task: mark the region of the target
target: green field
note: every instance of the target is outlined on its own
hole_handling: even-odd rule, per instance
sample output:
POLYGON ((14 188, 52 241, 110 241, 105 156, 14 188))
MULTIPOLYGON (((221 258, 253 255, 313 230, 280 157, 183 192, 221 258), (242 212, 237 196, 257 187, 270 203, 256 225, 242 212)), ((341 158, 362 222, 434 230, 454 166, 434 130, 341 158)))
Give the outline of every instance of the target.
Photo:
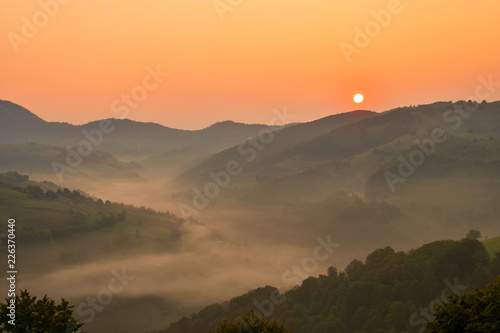
POLYGON ((158 213, 149 209, 116 203, 98 201, 70 192, 52 199, 45 198, 36 198, 20 189, 5 188, 0 188, 0 220, 6 221, 12 218, 16 220, 16 241, 19 243, 23 258, 23 271, 28 274, 40 274, 60 269, 65 266, 121 257, 171 251, 177 247, 180 234, 179 228, 182 220, 170 213, 158 213))
POLYGON ((500 236, 498 237, 493 238, 486 240, 484 240, 483 243, 486 249, 492 256, 498 251, 500 251, 500 236))

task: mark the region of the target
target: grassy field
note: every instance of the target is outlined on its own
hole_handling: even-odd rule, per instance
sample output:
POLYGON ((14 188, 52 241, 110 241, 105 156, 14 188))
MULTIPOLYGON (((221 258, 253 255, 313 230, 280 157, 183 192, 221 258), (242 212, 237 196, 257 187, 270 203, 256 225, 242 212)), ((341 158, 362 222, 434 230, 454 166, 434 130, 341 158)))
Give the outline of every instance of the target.
POLYGON ((496 253, 494 252, 500 251, 500 236, 498 237, 493 238, 486 240, 484 240, 483 243, 486 249, 490 255, 494 255, 496 253))
POLYGON ((179 235, 180 219, 172 215, 158 214, 152 211, 127 205, 115 204, 100 204, 91 200, 81 200, 60 196, 55 199, 35 199, 30 194, 6 188, 0 188, 0 220, 5 221, 11 218, 16 219, 16 240, 22 243, 23 269, 26 274, 40 274, 62 268, 74 261, 75 264, 142 254, 159 253, 172 250, 177 246, 175 235, 179 235), (53 237, 48 241, 22 241, 30 230, 47 232, 53 234, 58 231, 72 228, 73 227, 89 227, 86 231, 71 232, 65 236, 53 237), (95 227, 99 220, 122 214, 124 209, 127 217, 118 219, 113 224, 95 227), (69 259, 63 260, 64 254, 69 259))

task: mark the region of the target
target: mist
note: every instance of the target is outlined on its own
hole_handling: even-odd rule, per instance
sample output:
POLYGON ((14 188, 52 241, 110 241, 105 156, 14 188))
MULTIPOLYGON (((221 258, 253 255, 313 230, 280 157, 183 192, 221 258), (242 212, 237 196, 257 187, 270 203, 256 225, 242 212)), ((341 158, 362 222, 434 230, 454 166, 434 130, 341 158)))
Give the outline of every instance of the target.
MULTIPOLYGON (((6 218, 16 217, 21 242, 18 252, 24 267, 18 278, 18 289, 26 289, 38 297, 64 298, 74 305, 74 314, 88 332, 156 332, 215 303, 228 307, 233 298, 266 286, 276 287, 283 293, 298 287, 311 278, 332 274, 331 266, 339 272, 351 269, 353 260, 363 260, 376 249, 398 252, 418 248, 424 244, 447 239, 459 240, 474 231, 486 240, 500 234, 498 203, 500 194, 498 137, 493 135, 492 124, 498 124, 498 103, 482 103, 475 115, 481 121, 472 121, 462 128, 445 134, 450 137, 438 145, 429 143, 429 128, 437 127, 451 103, 438 103, 413 110, 399 109, 386 113, 354 112, 275 129, 260 125, 218 124, 209 137, 219 137, 212 146, 206 137, 188 140, 162 154, 160 141, 155 141, 154 150, 143 150, 135 154, 127 142, 104 146, 109 152, 96 151, 61 178, 49 167, 55 159, 63 164, 64 148, 45 143, 0 145, 8 159, 0 168, 0 190, 10 203, 2 206, 6 218), (242 128, 255 134, 242 142, 238 131, 242 128), (199 144, 203 141, 202 149, 184 149, 189 140, 199 144), (425 142, 432 150, 414 142, 425 142), (228 127, 233 134, 226 138, 228 127), (258 135, 264 129, 267 136, 258 135)), ((136 125, 129 123, 120 137, 136 125)), ((252 304, 251 309, 262 310, 252 304)))

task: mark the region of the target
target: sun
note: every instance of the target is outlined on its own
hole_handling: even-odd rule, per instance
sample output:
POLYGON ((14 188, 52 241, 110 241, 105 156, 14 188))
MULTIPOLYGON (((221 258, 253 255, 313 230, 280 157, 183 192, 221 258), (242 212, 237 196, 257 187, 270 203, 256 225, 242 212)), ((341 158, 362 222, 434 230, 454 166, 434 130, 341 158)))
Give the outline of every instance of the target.
POLYGON ((362 102, 364 98, 362 94, 358 93, 359 94, 354 95, 353 100, 354 98, 354 102, 359 103, 361 103, 362 102))

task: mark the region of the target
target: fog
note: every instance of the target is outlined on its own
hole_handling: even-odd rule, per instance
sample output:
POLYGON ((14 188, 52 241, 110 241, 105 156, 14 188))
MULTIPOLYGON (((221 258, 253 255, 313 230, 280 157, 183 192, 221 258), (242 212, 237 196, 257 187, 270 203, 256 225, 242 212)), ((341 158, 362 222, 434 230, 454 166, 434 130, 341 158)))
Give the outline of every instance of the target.
MULTIPOLYGON (((483 169, 474 169, 476 160, 457 160, 452 150, 451 156, 458 165, 454 173, 444 174, 429 161, 415 175, 397 184, 397 190, 389 193, 382 171, 394 169, 394 161, 402 148, 398 138, 392 138, 394 151, 378 152, 350 145, 350 140, 346 140, 344 150, 330 152, 332 160, 323 160, 324 137, 319 137, 318 149, 299 146, 289 154, 259 155, 260 161, 253 164, 242 164, 242 173, 229 177, 229 171, 222 169, 228 162, 242 158, 234 149, 225 151, 194 171, 185 166, 170 166, 163 171, 161 163, 137 167, 139 177, 111 177, 94 174, 67 174, 62 182, 53 174, 34 171, 30 176, 33 181, 52 181, 61 187, 82 191, 92 198, 153 209, 158 212, 169 212, 185 220, 173 219, 179 223, 180 238, 176 244, 165 248, 152 246, 130 251, 116 247, 116 237, 123 230, 110 228, 55 240, 48 245, 32 243, 19 251, 27 258, 36 258, 40 251, 47 251, 51 256, 25 266, 24 273, 19 276, 18 286, 40 297, 46 294, 53 298, 63 297, 75 305, 76 318, 85 323, 84 330, 100 333, 119 328, 121 332, 142 332, 167 328, 170 323, 216 302, 222 303, 256 288, 270 285, 286 291, 309 277, 327 273, 327 269, 332 266, 342 271, 353 259, 365 260, 366 255, 379 248, 392 247, 397 251, 405 251, 436 240, 462 238, 471 229, 481 230, 485 236, 494 237, 500 233, 497 221, 500 182, 483 175, 483 169), (92 255, 84 262, 61 263, 56 259, 62 251, 92 249, 92 255), (227 179, 216 181, 211 173, 228 172, 227 179), (96 256, 110 249, 116 252, 111 255, 96 256), (355 158, 344 159, 346 152, 352 153, 355 158)), ((134 237, 140 234, 142 221, 128 217, 125 221, 136 231, 127 235, 134 237)), ((493 138, 473 144, 491 145, 492 161, 498 151, 493 138)), ((476 154, 468 140, 461 139, 451 144, 469 148, 474 159, 476 154)), ((148 225, 143 229, 154 234, 147 240, 156 244, 155 229, 148 225)), ((71 210, 79 208, 75 200, 71 210)), ((480 145, 481 154, 488 150, 480 145)), ((498 172, 492 165, 490 173, 498 172)))
MULTIPOLYGON (((55 299, 64 298, 76 306, 75 311, 76 317, 86 324, 85 328, 93 332, 106 331, 104 323, 114 321, 115 317, 111 315, 129 305, 139 306, 150 299, 157 303, 159 298, 165 301, 158 306, 157 314, 152 310, 149 318, 156 322, 150 328, 165 328, 169 322, 215 302, 224 302, 258 287, 272 285, 284 290, 292 287, 291 281, 299 281, 306 276, 324 274, 329 266, 344 264, 341 245, 327 260, 318 263, 317 267, 303 269, 303 259, 314 257, 314 249, 318 244, 311 246, 290 243, 284 236, 276 235, 260 242, 252 233, 228 231, 217 239, 213 238, 213 229, 230 225, 230 221, 224 221, 217 225, 206 226, 194 223, 186 223, 182 226, 183 238, 180 253, 155 254, 129 257, 117 260, 106 260, 71 266, 44 274, 21 275, 18 284, 19 288, 24 288, 41 297, 46 294, 55 299), (94 311, 88 300, 89 297, 96 300, 103 299, 103 311, 94 311), (112 282, 117 276, 122 276, 125 283, 112 282), (293 267, 299 267, 300 271, 299 275, 292 273, 293 267), (107 300, 110 294, 114 295, 108 305, 107 300), (118 293, 110 292, 116 289, 121 289, 118 293), (95 320, 91 316, 92 311, 96 316, 95 320)), ((128 326, 122 332, 133 332, 133 326, 128 326)), ((128 318, 124 317, 119 321, 128 322, 128 318)))
MULTIPOLYGON (((389 245, 383 240, 376 244, 351 241, 357 235, 344 239, 334 233, 330 234, 321 231, 315 225, 315 215, 310 213, 301 216, 289 205, 256 205, 226 196, 223 188, 219 197, 212 199, 208 207, 192 218, 194 222, 186 222, 181 225, 182 238, 178 249, 170 253, 139 255, 126 254, 115 260, 92 260, 88 263, 59 267, 54 271, 40 273, 35 269, 33 274, 23 274, 19 282, 19 288, 26 288, 38 296, 49 295, 53 298, 63 297, 76 306, 75 314, 91 332, 104 332, 108 326, 116 325, 117 318, 126 324, 129 320, 126 315, 128 306, 134 309, 149 306, 149 329, 159 329, 167 327, 169 323, 213 303, 223 302, 256 288, 271 285, 286 291, 307 277, 326 273, 328 267, 333 266, 342 269, 353 259, 362 258, 378 245, 383 246, 389 245), (332 253, 324 260, 311 261, 319 244, 318 237, 326 242, 327 238, 338 245, 332 253), (94 311, 88 299, 103 300, 103 311, 94 311), (117 282, 109 283, 118 276, 128 276, 123 287, 117 282), (117 293, 108 292, 111 288, 120 289, 117 293), (110 294, 113 298, 107 303, 110 294)), ((78 188, 97 198, 152 208, 159 211, 170 211, 179 216, 179 203, 185 203, 191 189, 187 190, 188 195, 174 199, 181 189, 168 186, 172 182, 150 181, 132 182, 80 181, 67 181, 63 186, 78 188)), ((407 249, 418 242, 394 239, 391 244, 398 249, 407 249)), ((131 325, 126 325, 120 329, 124 332, 145 332, 131 325)), ((103 245, 90 243, 89 247, 103 245)), ((29 251, 26 255, 37 255, 29 251)))

